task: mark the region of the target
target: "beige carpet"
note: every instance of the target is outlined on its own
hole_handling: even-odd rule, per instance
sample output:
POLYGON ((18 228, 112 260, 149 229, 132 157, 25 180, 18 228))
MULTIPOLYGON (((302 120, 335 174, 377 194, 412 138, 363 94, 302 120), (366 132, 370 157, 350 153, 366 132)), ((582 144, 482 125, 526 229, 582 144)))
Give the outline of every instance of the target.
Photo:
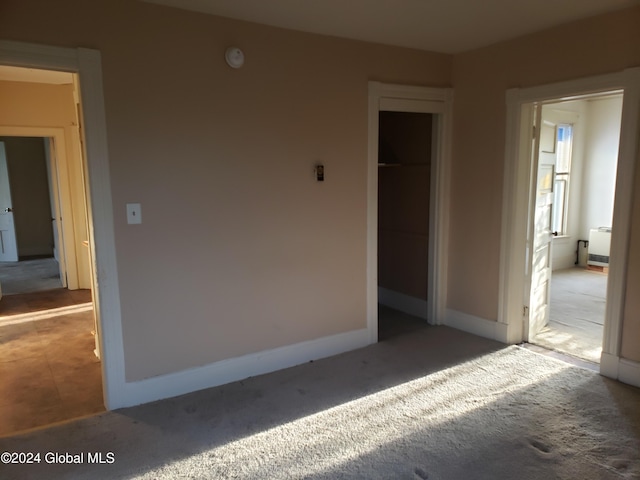
POLYGON ((592 372, 513 346, 507 347, 444 327, 430 327, 350 353, 236 383, 138 407, 107 413, 46 430, 0 440, 0 451, 84 453, 82 465, 3 465, 0 478, 60 478, 81 479, 109 478, 174 479, 347 479, 631 479, 640 477, 640 390, 606 379, 592 372), (87 464, 87 453, 113 454, 112 464, 87 464))
POLYGON ((62 287, 59 270, 58 262, 53 258, 24 260, 17 262, 0 262, 0 283, 3 295, 9 295, 49 290, 62 287))
POLYGON ((602 350, 603 324, 605 315, 606 301, 607 275, 582 268, 573 268, 553 272, 552 276, 550 306, 550 323, 532 339, 532 343, 566 353, 591 362, 599 363, 602 350))

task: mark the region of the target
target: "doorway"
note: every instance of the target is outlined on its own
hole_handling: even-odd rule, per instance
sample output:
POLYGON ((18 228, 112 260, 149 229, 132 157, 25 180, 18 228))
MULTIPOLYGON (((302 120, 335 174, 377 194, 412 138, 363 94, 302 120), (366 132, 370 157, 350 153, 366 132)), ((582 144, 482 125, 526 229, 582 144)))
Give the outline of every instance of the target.
POLYGON ((0 233, 0 284, 4 295, 26 293, 66 287, 66 275, 60 242, 56 235, 62 232, 57 222, 60 217, 56 207, 59 203, 52 193, 58 190, 53 188, 52 181, 56 176, 51 167, 50 148, 53 139, 38 137, 0 137, 0 216, 6 217, 3 221, 5 228, 0 233))
POLYGON ((378 151, 378 300, 380 305, 378 323, 378 339, 383 340, 418 329, 426 324, 427 308, 430 182, 432 143, 432 114, 412 112, 379 111, 378 151))
POLYGON ((96 318, 94 297, 91 285, 89 233, 87 223, 87 200, 84 187, 84 164, 79 130, 77 84, 74 74, 3 66, 0 70, 3 91, 10 93, 14 101, 5 104, 0 131, 6 144, 10 170, 12 209, 16 215, 17 261, 2 265, 3 275, 15 276, 18 270, 28 277, 31 263, 24 259, 32 254, 54 261, 58 285, 40 284, 33 278, 29 279, 30 291, 24 290, 26 283, 18 284, 18 291, 6 291, 0 305, 0 367, 3 371, 0 434, 9 434, 99 412, 105 409, 99 353, 99 330, 96 318), (32 98, 40 100, 36 105, 28 101, 32 98), (38 159, 34 158, 35 150, 40 150, 38 159), (49 123, 52 127, 40 127, 49 123))
MULTIPOLYGON (((623 96, 619 91, 588 96, 575 100, 551 100, 541 105, 538 148, 538 183, 545 178, 541 171, 548 164, 552 165, 551 180, 552 193, 548 197, 553 201, 550 216, 550 278, 547 286, 549 299, 547 311, 539 310, 530 315, 527 340, 531 343, 597 364, 601 357, 606 306, 606 293, 613 215, 623 96)), ((536 301, 536 293, 526 292, 532 302, 536 301)))
POLYGON ((367 256, 367 324, 371 344, 379 341, 379 304, 392 309, 395 316, 410 316, 410 329, 418 323, 420 328, 426 323, 436 325, 443 324, 446 308, 447 233, 449 205, 450 147, 452 113, 452 89, 445 89, 407 86, 369 82, 369 122, 367 256), (412 184, 408 192, 404 189, 412 184))
MULTIPOLYGON (((83 137, 82 149, 86 163, 86 179, 88 206, 89 247, 93 301, 100 342, 100 354, 105 408, 112 409, 140 403, 138 392, 128 390, 124 369, 124 347, 115 243, 113 207, 110 179, 110 172, 106 130, 106 119, 102 77, 101 54, 98 50, 83 48, 70 48, 10 41, 0 40, 0 65, 15 66, 45 71, 68 72, 74 73, 81 86, 83 137)), ((56 142, 59 146, 65 137, 57 130, 39 136, 52 136, 61 135, 60 142, 56 136, 56 142)))
MULTIPOLYGON (((615 185, 615 202, 613 208, 609 266, 607 281, 606 304, 600 365, 600 374, 617 379, 627 378, 628 373, 620 354, 622 340, 621 336, 626 288, 626 270, 629 247, 630 217, 638 141, 636 134, 640 109, 640 69, 634 68, 622 72, 540 86, 507 90, 507 123, 504 176, 504 200, 500 270, 499 322, 506 328, 507 343, 527 341, 531 317, 544 311, 549 299, 546 288, 539 289, 540 295, 531 295, 532 285, 539 286, 550 278, 551 263, 533 261, 543 258, 551 259, 551 255, 537 256, 533 238, 535 215, 530 214, 535 196, 550 198, 554 191, 539 192, 531 185, 536 185, 538 169, 533 160, 539 141, 533 126, 540 126, 540 106, 558 100, 578 100, 614 92, 623 94, 617 170, 615 185), (532 275, 535 266, 539 277, 532 275)), ((551 244, 551 208, 548 207, 545 222, 540 221, 540 238, 551 244)), ((547 175, 547 188, 554 177, 547 175)))

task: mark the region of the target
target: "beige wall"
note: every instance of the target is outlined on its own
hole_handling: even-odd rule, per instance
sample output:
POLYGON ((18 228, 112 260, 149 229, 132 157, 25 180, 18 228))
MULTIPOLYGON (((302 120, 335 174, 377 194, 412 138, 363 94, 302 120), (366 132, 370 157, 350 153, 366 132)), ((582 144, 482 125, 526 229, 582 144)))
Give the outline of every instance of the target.
MULTIPOLYGON (((485 48, 455 56, 453 69, 455 94, 454 143, 452 174, 452 203, 450 236, 449 307, 467 313, 492 320, 497 319, 498 301, 498 286, 506 109, 505 90, 514 87, 526 87, 606 73, 615 72, 640 64, 640 8, 634 8, 574 23, 485 48), (472 238, 473 249, 468 247, 472 238)), ((632 233, 625 317, 623 328, 623 357, 640 361, 640 306, 633 298, 640 287, 640 196, 635 194, 632 214, 635 222, 632 233)), ((636 192, 640 187, 640 168, 636 173, 636 192)))
MULTIPOLYGON (((367 127, 367 80, 424 85, 455 87, 455 111, 449 273, 449 308, 492 320, 497 318, 499 261, 505 128, 505 88, 541 84, 613 71, 640 64, 640 8, 594 18, 454 57, 299 33, 125 0, 83 2, 20 0, 4 0, 0 22, 3 38, 63 46, 96 48, 102 52, 108 137, 127 380, 134 380, 202 365, 226 358, 365 327, 367 127), (223 51, 231 44, 243 48, 248 62, 241 70, 232 70, 223 63, 223 51), (144 224, 136 226, 125 225, 126 202, 142 202, 144 224), (318 183, 313 180, 313 165, 320 160, 326 166, 326 182, 318 183)), ((640 306, 627 301, 625 327, 625 355, 638 360, 640 306)), ((640 250, 633 246, 630 259, 629 293, 640 289, 640 250)), ((633 245, 640 245, 640 196, 635 195, 633 245)))
POLYGON ((43 139, 27 137, 0 137, 0 141, 5 143, 10 182, 12 203, 19 256, 53 255, 53 237, 47 168, 43 139))
POLYGON ((104 85, 127 380, 134 380, 193 367, 236 356, 366 327, 367 96, 369 80, 437 86, 450 86, 451 59, 447 56, 304 34, 131 1, 70 2, 41 3, 21 0, 5 2, 0 28, 5 38, 67 46, 88 46, 102 51, 104 85), (246 66, 234 71, 223 62, 224 49, 234 44, 246 53, 246 66), (130 226, 125 223, 125 203, 141 202, 143 225, 130 226), (312 166, 320 160, 325 166, 325 183, 315 183, 312 166))
POLYGON ((67 256, 74 255, 74 261, 67 260, 67 271, 74 270, 73 274, 77 280, 72 282, 70 277, 69 287, 91 289, 89 261, 86 249, 81 243, 88 239, 86 212, 84 201, 84 183, 82 161, 80 157, 78 141, 77 117, 73 89, 73 85, 52 85, 35 83, 0 81, 0 127, 25 127, 26 131, 30 128, 64 128, 64 135, 66 171, 68 190, 68 200, 62 213, 65 226, 65 239, 70 251, 67 256), (74 242, 69 243, 69 236, 73 236, 74 242))
MULTIPOLYGON (((622 341, 622 356, 629 359, 640 362, 640 295, 637 294, 640 290, 640 249, 638 246, 640 243, 640 212, 638 194, 636 193, 631 232, 632 241, 628 261, 628 267, 626 301, 624 312, 625 321, 623 330, 622 341)), ((640 174, 636 170, 636 192, 640 186, 640 174)))

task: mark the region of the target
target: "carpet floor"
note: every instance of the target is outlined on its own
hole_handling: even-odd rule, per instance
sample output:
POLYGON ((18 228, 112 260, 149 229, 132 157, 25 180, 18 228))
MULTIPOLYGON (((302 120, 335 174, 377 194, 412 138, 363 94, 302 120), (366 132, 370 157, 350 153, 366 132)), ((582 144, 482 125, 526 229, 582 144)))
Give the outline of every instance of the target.
POLYGON ((550 305, 550 323, 530 341, 542 346, 569 354, 588 361, 599 363, 602 349, 603 328, 606 304, 607 275, 599 272, 590 271, 584 268, 572 268, 567 270, 554 271, 552 275, 550 305))
POLYGON ((26 465, 0 465, 0 478, 139 479, 361 479, 625 479, 640 478, 640 389, 603 378, 596 373, 514 346, 506 346, 445 327, 427 327, 359 350, 231 384, 141 406, 119 410, 14 437, 0 439, 0 451, 41 453, 41 463, 26 465), (75 455, 79 464, 45 462, 55 453, 75 455), (98 452, 105 463, 90 463, 98 452))
POLYGON ((0 262, 0 283, 3 295, 9 295, 41 291, 62 288, 62 283, 60 279, 60 274, 58 262, 53 258, 41 258, 37 259, 22 260, 18 262, 0 262))

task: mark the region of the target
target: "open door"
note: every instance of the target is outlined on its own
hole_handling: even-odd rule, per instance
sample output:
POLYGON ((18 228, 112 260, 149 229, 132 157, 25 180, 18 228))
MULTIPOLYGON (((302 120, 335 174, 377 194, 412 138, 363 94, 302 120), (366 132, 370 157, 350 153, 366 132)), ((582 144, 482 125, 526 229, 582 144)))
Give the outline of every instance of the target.
POLYGON ((18 255, 15 228, 12 206, 11 194, 6 153, 4 142, 0 142, 0 261, 9 262, 13 262, 18 261, 18 255))
POLYGON ((546 120, 542 120, 541 112, 542 108, 539 104, 535 110, 535 122, 537 133, 534 139, 534 147, 533 172, 537 172, 535 186, 533 190, 532 201, 534 207, 533 222, 530 226, 530 269, 529 321, 528 336, 529 342, 549 321, 549 310, 552 267, 552 242, 555 232, 553 232, 553 215, 554 183, 557 153, 556 152, 557 124, 546 120))

